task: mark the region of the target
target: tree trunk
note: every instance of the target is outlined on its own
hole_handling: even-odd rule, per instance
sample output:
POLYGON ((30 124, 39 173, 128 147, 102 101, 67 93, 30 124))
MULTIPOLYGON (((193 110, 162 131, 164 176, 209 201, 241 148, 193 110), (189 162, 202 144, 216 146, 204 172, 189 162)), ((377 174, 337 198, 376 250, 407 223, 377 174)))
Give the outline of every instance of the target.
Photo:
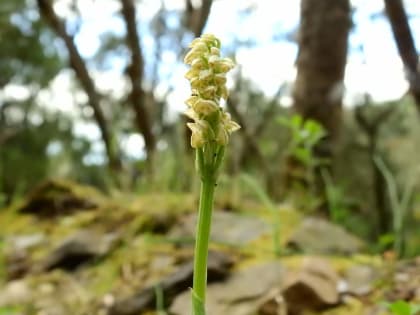
POLYGON ((41 15, 53 30, 64 42, 67 48, 70 60, 70 66, 74 71, 88 97, 89 103, 93 110, 95 120, 100 130, 101 136, 106 148, 106 152, 111 169, 116 170, 121 170, 121 161, 116 153, 116 149, 113 142, 112 135, 108 127, 107 121, 100 105, 101 101, 101 98, 94 85, 94 83, 87 69, 86 65, 77 48, 73 40, 72 36, 68 34, 65 28, 64 22, 60 20, 54 11, 51 0, 37 0, 38 5, 41 15))
MULTIPOLYGON (((351 25, 351 14, 349 0, 301 0, 301 14, 298 44, 299 48, 297 59, 297 74, 293 94, 295 111, 305 119, 312 119, 317 121, 325 128, 327 135, 315 148, 315 154, 316 158, 330 159, 333 155, 333 151, 341 123, 342 99, 344 89, 343 84, 346 62, 349 30, 351 25)), ((293 159, 289 159, 287 169, 285 173, 285 188, 295 187, 296 183, 299 187, 305 187, 316 194, 317 198, 325 196, 325 190, 320 167, 315 169, 314 180, 310 183, 296 175, 306 173, 304 165, 293 159)), ((326 205, 321 205, 321 209, 326 209, 326 205)))
POLYGON ((191 30, 196 38, 197 37, 201 36, 203 30, 207 22, 210 13, 213 0, 202 0, 201 6, 198 8, 194 8, 191 0, 186 0, 186 9, 185 13, 186 17, 186 24, 187 28, 191 30))
POLYGON ((306 119, 314 119, 323 125, 328 133, 328 138, 322 146, 322 156, 331 156, 333 141, 337 136, 341 121, 341 106, 343 90, 343 84, 347 53, 347 42, 351 21, 349 0, 301 0, 301 19, 299 39, 299 51, 297 59, 297 76, 293 93, 295 110, 306 119))
POLYGON ((144 138, 147 156, 149 171, 152 171, 153 163, 152 163, 156 145, 156 141, 152 129, 152 125, 149 112, 147 111, 146 102, 146 94, 141 85, 142 84, 143 76, 144 62, 140 44, 140 38, 137 30, 136 17, 136 10, 133 0, 121 0, 122 6, 122 14, 127 28, 126 39, 127 45, 131 53, 131 63, 128 68, 127 72, 132 86, 130 96, 131 105, 135 114, 135 122, 137 127, 142 134, 144 138))
POLYGON ((420 70, 419 57, 417 53, 414 40, 410 28, 402 0, 385 0, 385 7, 388 18, 390 22, 393 33, 398 49, 401 58, 404 65, 407 79, 409 83, 410 91, 414 98, 419 112, 420 114, 420 70))

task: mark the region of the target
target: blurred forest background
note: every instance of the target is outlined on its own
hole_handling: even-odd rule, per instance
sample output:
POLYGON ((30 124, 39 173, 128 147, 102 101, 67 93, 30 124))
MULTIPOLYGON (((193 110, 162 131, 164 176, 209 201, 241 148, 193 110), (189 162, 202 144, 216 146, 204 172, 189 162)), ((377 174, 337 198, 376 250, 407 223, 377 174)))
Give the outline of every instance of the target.
MULTIPOLYGON (((2 0, 0 6, 0 207, 4 213, 15 210, 49 185, 65 185, 88 185, 100 190, 102 194, 123 204, 132 202, 135 196, 159 196, 157 200, 169 198, 172 206, 174 196, 196 195, 198 183, 184 109, 189 89, 182 60, 192 39, 204 33, 213 33, 222 40, 222 53, 232 58, 237 65, 228 81, 232 93, 225 105, 242 128, 231 140, 217 193, 218 207, 231 210, 241 209, 250 199, 272 208, 280 204, 294 209, 304 216, 320 217, 343 227, 366 242, 371 253, 389 252, 398 257, 414 257, 420 254, 420 65, 418 52, 420 33, 420 4, 415 0, 352 1, 346 0, 256 1, 200 0, 2 0)), ((58 215, 42 208, 51 207, 43 198, 39 203, 24 206, 23 212, 43 212, 46 217, 58 215)), ((57 211, 82 205, 61 200, 57 211)), ((4 224, 14 226, 14 220, 4 224)))
MULTIPOLYGON (((300 20, 273 21, 270 15, 266 23, 246 34, 248 20, 264 23, 264 14, 270 10, 270 2, 254 3, 250 1, 227 4, 223 1, 139 1, 135 3, 128 1, 23 1, 6 1, 1 4, 1 90, 0 141, 1 145, 0 184, 1 204, 6 205, 19 198, 43 179, 50 177, 61 177, 96 186, 105 191, 122 190, 190 191, 195 184, 192 153, 182 111, 189 92, 183 74, 182 58, 190 41, 204 31, 213 32, 206 24, 210 19, 224 42, 224 52, 237 61, 238 66, 230 81, 232 92, 227 106, 242 128, 231 144, 226 170, 230 181, 242 172, 254 173, 275 200, 290 199, 288 189, 306 191, 293 186, 331 186, 336 204, 324 206, 344 208, 346 217, 357 217, 374 225, 366 227, 374 237, 391 231, 392 212, 386 180, 374 158, 381 159, 390 172, 399 195, 410 189, 409 209, 418 198, 418 111, 420 107, 420 80, 418 56, 413 35, 420 32, 419 8, 414 3, 405 9, 401 1, 387 1, 373 5, 357 3, 352 7, 348 1, 303 2, 300 20), (345 68, 348 59, 363 58, 364 45, 378 45, 377 54, 390 47, 402 57, 391 59, 396 65, 382 64, 374 80, 378 80, 380 104, 369 93, 368 63, 357 72, 360 88, 347 93, 348 104, 343 105, 345 68), (349 36, 360 28, 351 17, 358 13, 359 6, 372 28, 378 23, 387 23, 388 34, 377 34, 377 43, 363 42, 363 34, 349 42, 349 36), (296 121, 284 122, 294 113, 316 121, 324 131, 307 130, 296 121), (321 164, 328 169, 328 181, 312 179, 321 164), (397 78, 383 78, 385 82, 381 88, 381 76, 389 73, 386 67, 397 68, 401 73, 397 78), (302 176, 291 161, 296 154, 307 174, 302 176), (401 77, 404 73, 407 79, 406 90, 399 88, 401 77), (282 69, 281 57, 296 62, 282 69), (244 59, 254 65, 241 64, 236 54, 247 55, 244 59), (393 90, 394 98, 386 100, 387 90, 393 90), (212 6, 223 16, 211 16, 212 6), (312 132, 313 146, 305 139, 312 132), (284 47, 289 52, 279 52, 284 47)), ((291 14, 299 8, 296 4, 281 4, 291 14)), ((310 211, 317 207, 308 201, 304 209, 310 211)), ((353 230, 362 227, 354 223, 353 230)))

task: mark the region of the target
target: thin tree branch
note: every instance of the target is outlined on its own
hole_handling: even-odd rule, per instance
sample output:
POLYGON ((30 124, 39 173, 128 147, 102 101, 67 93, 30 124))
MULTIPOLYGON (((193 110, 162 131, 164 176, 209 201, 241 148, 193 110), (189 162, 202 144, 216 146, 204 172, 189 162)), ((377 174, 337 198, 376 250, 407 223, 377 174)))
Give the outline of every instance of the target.
POLYGON ((202 0, 202 4, 200 9, 198 21, 196 23, 193 30, 195 37, 197 37, 201 35, 206 24, 210 13, 212 2, 212 0, 202 0))
POLYGON ((407 77, 410 87, 410 91, 414 98, 418 109, 420 113, 420 70, 419 57, 416 50, 414 39, 412 35, 402 0, 384 0, 386 12, 390 22, 393 33, 398 49, 400 56, 405 67, 407 77))
POLYGON ((132 87, 130 95, 131 104, 135 114, 136 124, 143 135, 148 156, 149 161, 155 150, 155 138, 153 133, 149 114, 146 107, 146 94, 142 87, 144 63, 140 42, 140 38, 137 30, 136 19, 136 9, 133 0, 121 0, 122 6, 122 14, 127 28, 126 39, 127 45, 131 53, 131 64, 129 65, 127 73, 131 81, 132 87))
POLYGON ((85 63, 78 50, 71 35, 67 33, 64 22, 57 16, 53 8, 52 2, 49 0, 37 0, 37 2, 41 15, 48 24, 53 30, 64 42, 68 50, 71 67, 74 71, 88 97, 89 103, 93 110, 94 116, 100 130, 102 139, 105 145, 106 150, 110 165, 114 169, 120 169, 121 163, 118 157, 115 153, 113 146, 112 136, 110 131, 104 114, 100 105, 101 98, 95 87, 94 83, 89 73, 85 63))
POLYGON ((185 20, 186 26, 189 30, 191 30, 195 37, 199 37, 201 35, 206 24, 210 13, 213 0, 202 0, 201 6, 198 8, 194 8, 193 4, 192 4, 191 0, 186 0, 185 20))

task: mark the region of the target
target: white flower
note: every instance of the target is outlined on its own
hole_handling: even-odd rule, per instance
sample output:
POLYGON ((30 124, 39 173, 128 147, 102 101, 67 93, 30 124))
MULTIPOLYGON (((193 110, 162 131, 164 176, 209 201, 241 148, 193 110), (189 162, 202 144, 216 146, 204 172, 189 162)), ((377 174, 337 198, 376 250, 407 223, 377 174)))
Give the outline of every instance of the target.
POLYGON ((215 63, 214 67, 215 65, 216 72, 221 72, 225 73, 232 69, 234 66, 234 65, 233 61, 228 58, 222 58, 224 59, 220 59, 215 63))
POLYGON ((200 95, 205 99, 211 99, 209 100, 215 99, 215 96, 217 91, 217 87, 212 85, 210 85, 201 91, 200 95))
POLYGON ((210 53, 212 56, 216 56, 219 57, 220 55, 220 49, 216 47, 211 47, 210 52, 210 53))
POLYGON ((190 83, 193 95, 188 98, 185 102, 188 108, 185 114, 194 121, 187 126, 192 130, 191 145, 194 148, 200 148, 208 143, 213 142, 223 146, 227 145, 230 134, 240 128, 236 122, 232 121, 230 115, 223 110, 220 106, 220 99, 228 99, 228 90, 226 86, 226 73, 234 67, 233 61, 228 58, 220 58, 220 42, 214 35, 206 34, 192 41, 190 46, 191 50, 187 54, 184 59, 185 63, 192 66, 185 75, 190 83))
POLYGON ((217 94, 219 97, 225 99, 226 101, 229 95, 229 93, 226 86, 224 85, 223 85, 218 89, 217 94))
POLYGON ((197 58, 193 60, 191 64, 191 67, 196 69, 199 68, 197 69, 203 68, 206 64, 205 59, 201 58, 197 58))
POLYGON ((194 61, 193 60, 203 55, 204 53, 208 53, 209 52, 209 48, 208 47, 205 43, 199 42, 196 43, 196 44, 192 46, 192 48, 186 56, 185 56, 184 61, 186 64, 190 64, 194 61))
POLYGON ((203 147, 206 142, 207 124, 206 122, 198 120, 199 121, 197 121, 193 123, 187 123, 187 125, 190 129, 192 131, 191 142, 191 146, 196 149, 199 148, 203 147))
POLYGON ((199 98, 198 96, 192 95, 194 96, 190 96, 185 102, 186 105, 190 107, 194 106, 193 105, 199 98))
POLYGON ((212 78, 213 74, 213 73, 212 69, 206 69, 199 72, 199 79, 202 80, 209 80, 207 79, 212 78))
POLYGON ((231 118, 230 114, 226 112, 223 112, 223 113, 221 121, 223 127, 229 134, 240 129, 240 125, 233 121, 231 118))
POLYGON ((219 109, 219 105, 214 101, 211 100, 199 99, 192 106, 192 108, 197 114, 205 116, 209 116, 210 115, 219 109))
POLYGON ((217 73, 214 77, 214 79, 216 83, 216 84, 221 85, 227 84, 226 83, 227 79, 226 78, 226 74, 222 73, 218 74, 217 73))

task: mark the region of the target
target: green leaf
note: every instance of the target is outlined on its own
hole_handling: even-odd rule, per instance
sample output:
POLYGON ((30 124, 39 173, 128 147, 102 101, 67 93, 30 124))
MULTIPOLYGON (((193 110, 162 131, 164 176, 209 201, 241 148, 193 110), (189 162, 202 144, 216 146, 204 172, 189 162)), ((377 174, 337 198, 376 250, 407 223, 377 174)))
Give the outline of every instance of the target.
POLYGON ((393 314, 398 315, 412 315, 411 308, 410 304, 404 301, 400 300, 389 305, 389 308, 393 314))
POLYGON ((303 121, 303 120, 302 116, 296 114, 292 116, 290 122, 291 120, 291 125, 297 128, 298 129, 300 129, 302 125, 303 121))
POLYGON ((277 122, 281 125, 285 126, 286 127, 290 127, 291 123, 290 125, 290 119, 287 117, 283 116, 279 116, 278 118, 277 116, 277 122))
POLYGON ((379 242, 378 242, 381 247, 381 248, 385 248, 390 245, 392 245, 395 241, 395 235, 392 233, 385 233, 387 234, 382 234, 379 238, 379 242))
POLYGON ((202 300, 196 295, 194 291, 192 291, 192 299, 193 311, 193 315, 206 315, 205 310, 205 306, 202 300))
POLYGON ((411 315, 418 315, 420 312, 420 304, 413 304, 415 305, 411 305, 411 315))
POLYGON ((19 314, 19 309, 15 307, 0 307, 0 315, 10 315, 19 314))
POLYGON ((323 126, 318 122, 314 120, 310 119, 308 119, 304 124, 303 128, 312 134, 320 134, 325 132, 325 130, 323 126))
POLYGON ((304 148, 296 148, 293 152, 294 157, 306 166, 309 165, 312 155, 311 156, 311 151, 304 148))

